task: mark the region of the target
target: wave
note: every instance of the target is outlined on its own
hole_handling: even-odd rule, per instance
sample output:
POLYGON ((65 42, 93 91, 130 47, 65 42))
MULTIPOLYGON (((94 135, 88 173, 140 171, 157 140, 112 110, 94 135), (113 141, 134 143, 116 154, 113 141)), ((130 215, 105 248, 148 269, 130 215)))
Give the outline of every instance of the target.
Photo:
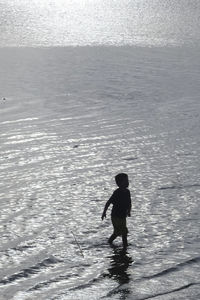
POLYGON ((200 285, 200 282, 195 282, 197 283, 190 283, 174 289, 161 293, 156 294, 154 295, 150 295, 144 298, 140 298, 139 300, 144 300, 151 299, 156 297, 170 294, 176 292, 187 289, 188 288, 192 286, 199 285, 200 285))
POLYGON ((61 262, 61 260, 56 259, 56 258, 52 256, 48 258, 43 260, 43 261, 36 264, 36 265, 26 269, 22 270, 18 273, 12 275, 7 278, 0 280, 0 285, 4 285, 9 284, 17 280, 27 278, 35 274, 39 273, 42 269, 51 267, 55 264, 61 262))
MULTIPOLYGON (((151 295, 148 295, 142 298, 142 297, 133 298, 139 300, 143 300, 152 299, 157 297, 166 295, 181 291, 189 288, 196 285, 200 285, 200 282, 192 282, 176 288, 169 290, 151 295)), ((121 285, 116 288, 115 288, 111 291, 105 296, 104 296, 99 299, 107 299, 108 297, 111 298, 112 296, 119 295, 119 294, 122 295, 127 296, 131 293, 127 285, 121 285)), ((130 299, 129 297, 128 299, 130 299)))
POLYGON ((151 279, 166 275, 166 274, 178 271, 181 268, 191 264, 198 263, 200 262, 200 257, 197 257, 190 259, 184 262, 180 263, 173 267, 171 267, 160 272, 149 276, 143 276, 143 278, 147 279, 151 279))
POLYGON ((182 184, 178 185, 174 185, 168 186, 159 187, 158 190, 162 190, 177 189, 182 189, 187 188, 200 187, 200 184, 196 183, 196 184, 180 185, 182 184))
POLYGON ((53 283, 55 283, 63 281, 68 279, 73 275, 61 275, 63 276, 59 276, 53 279, 51 279, 47 281, 41 282, 37 284, 28 290, 28 292, 32 292, 43 288, 47 287, 53 283))
MULTIPOLYGON (((70 270, 70 274, 60 275, 54 278, 38 283, 29 289, 28 292, 31 292, 39 290, 50 286, 51 284, 56 283, 60 283, 69 279, 72 277, 79 279, 79 277, 77 277, 77 274, 74 273, 74 275, 70 270)), ((70 288, 69 287, 69 291, 73 291, 81 289, 88 287, 94 283, 92 282, 96 282, 98 278, 92 278, 89 282, 70 288)), ((89 265, 84 263, 85 264, 78 265, 79 267, 81 266, 85 268, 89 267, 89 265)), ((77 265, 74 265, 73 267, 77 267, 77 265)), ((72 265, 71 267, 72 268, 72 265)), ((80 277, 80 274, 79 275, 80 277)))
POLYGON ((34 121, 39 119, 36 117, 33 118, 27 118, 14 120, 4 121, 0 123, 1 125, 8 124, 18 123, 25 122, 34 121))

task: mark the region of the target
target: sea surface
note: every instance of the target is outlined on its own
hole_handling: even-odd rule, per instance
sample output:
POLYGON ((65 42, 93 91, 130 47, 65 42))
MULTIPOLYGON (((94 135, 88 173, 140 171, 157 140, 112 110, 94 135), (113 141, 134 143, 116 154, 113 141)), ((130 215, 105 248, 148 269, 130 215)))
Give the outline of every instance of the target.
POLYGON ((84 0, 78 1, 0 0, 0 207, 0 300, 97 300, 101 299, 122 300, 200 300, 200 294, 200 134, 200 43, 199 23, 200 1, 173 1, 84 0), (106 242, 112 231, 109 212, 105 221, 101 222, 101 215, 105 204, 115 188, 114 176, 121 171, 129 174, 132 199, 132 216, 127 219, 129 231, 127 251, 122 250, 122 243, 119 237, 112 247, 106 242))
POLYGON ((199 45, 200 41, 200 0, 120 0, 30 0, 0 0, 0 46, 63 46, 112 45, 116 46, 123 45, 157 46, 170 45, 189 45, 187 44, 199 45))

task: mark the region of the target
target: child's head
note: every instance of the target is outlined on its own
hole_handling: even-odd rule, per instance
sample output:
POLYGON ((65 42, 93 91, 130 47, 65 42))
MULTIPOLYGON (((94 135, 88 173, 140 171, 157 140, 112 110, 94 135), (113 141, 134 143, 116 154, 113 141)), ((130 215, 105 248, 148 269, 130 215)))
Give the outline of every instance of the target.
POLYGON ((120 173, 116 175, 115 178, 116 183, 118 187, 123 188, 127 188, 129 185, 128 175, 124 173, 120 173))

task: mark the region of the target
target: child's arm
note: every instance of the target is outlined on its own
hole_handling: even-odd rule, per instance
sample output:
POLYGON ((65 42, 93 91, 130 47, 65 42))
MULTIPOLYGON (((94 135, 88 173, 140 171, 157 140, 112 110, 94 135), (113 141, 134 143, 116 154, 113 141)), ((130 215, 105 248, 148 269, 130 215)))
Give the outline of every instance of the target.
POLYGON ((127 212, 127 216, 130 217, 131 215, 131 210, 132 206, 131 201, 130 191, 129 193, 129 200, 127 212))
POLYGON ((102 221, 105 217, 106 219, 106 212, 108 208, 110 205, 111 203, 112 205, 114 200, 115 202, 116 195, 116 191, 114 191, 112 195, 105 205, 104 210, 102 214, 102 221))
POLYGON ((102 214, 101 220, 102 218, 102 221, 105 217, 106 219, 106 212, 111 203, 110 198, 105 205, 104 210, 102 214))

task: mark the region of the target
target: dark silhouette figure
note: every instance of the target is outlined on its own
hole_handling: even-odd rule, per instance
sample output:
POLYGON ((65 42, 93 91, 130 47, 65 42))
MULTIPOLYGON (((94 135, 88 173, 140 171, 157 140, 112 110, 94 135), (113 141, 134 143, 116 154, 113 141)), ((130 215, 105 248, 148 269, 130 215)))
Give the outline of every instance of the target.
POLYGON ((121 173, 117 175, 116 174, 115 179, 116 183, 119 188, 115 190, 110 198, 107 202, 104 208, 104 210, 102 214, 102 220, 107 217, 106 216, 106 212, 111 203, 113 205, 111 214, 111 218, 114 230, 108 241, 111 243, 119 236, 122 236, 123 247, 126 248, 128 244, 127 242, 127 238, 128 230, 126 224, 126 217, 129 216, 130 218, 131 206, 131 199, 130 192, 128 189, 129 184, 128 175, 124 173, 121 173))

